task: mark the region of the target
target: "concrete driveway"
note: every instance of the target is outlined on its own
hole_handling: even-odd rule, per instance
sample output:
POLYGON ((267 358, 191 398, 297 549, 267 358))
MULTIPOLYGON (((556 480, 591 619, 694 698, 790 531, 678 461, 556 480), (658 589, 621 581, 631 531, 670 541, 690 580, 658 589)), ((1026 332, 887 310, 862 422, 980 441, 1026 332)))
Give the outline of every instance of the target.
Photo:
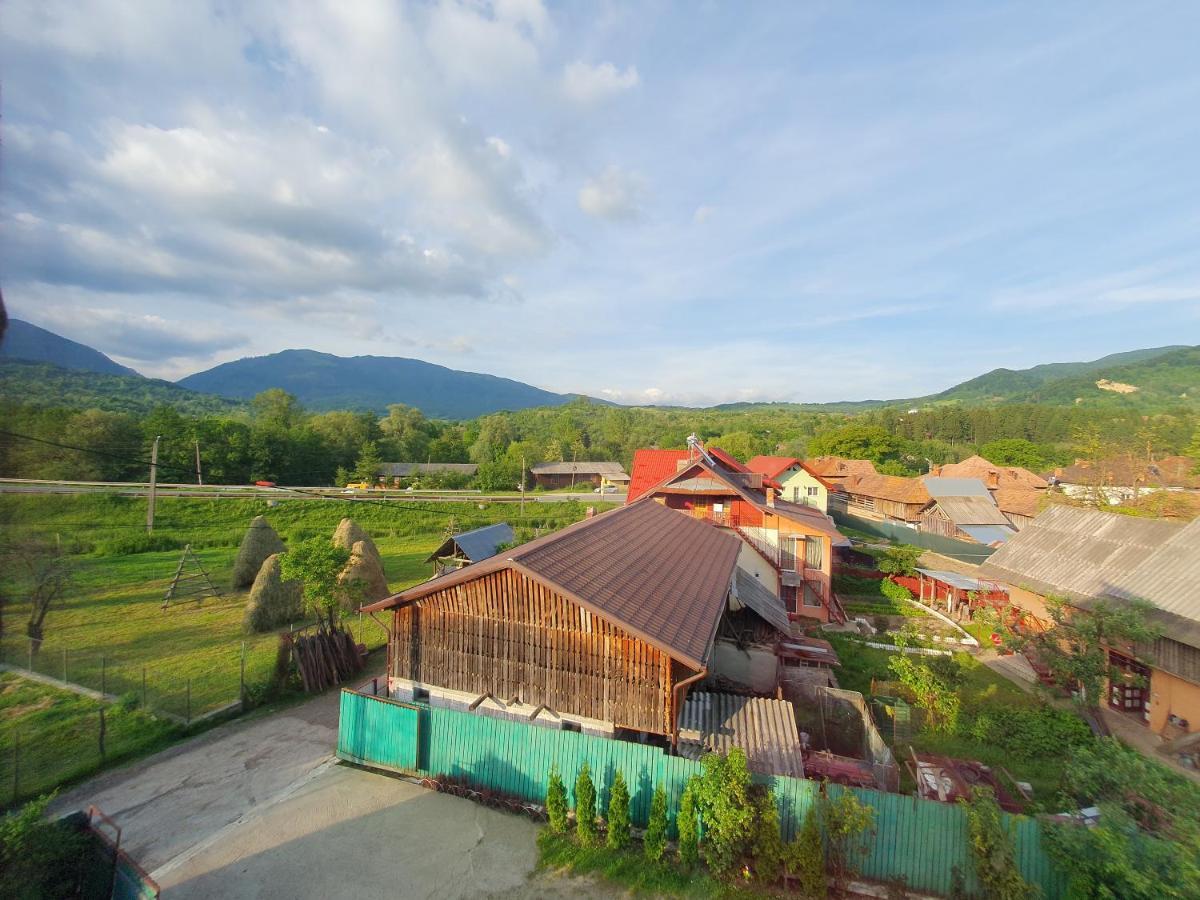
POLYGON ((166 897, 224 898, 413 897, 445 898, 493 895, 517 897, 615 896, 603 884, 535 872, 537 827, 527 819, 422 788, 402 779, 339 764, 334 755, 339 693, 330 692, 303 704, 268 716, 227 724, 148 758, 90 780, 59 796, 53 811, 61 813, 96 804, 122 827, 122 845, 159 883, 166 897))

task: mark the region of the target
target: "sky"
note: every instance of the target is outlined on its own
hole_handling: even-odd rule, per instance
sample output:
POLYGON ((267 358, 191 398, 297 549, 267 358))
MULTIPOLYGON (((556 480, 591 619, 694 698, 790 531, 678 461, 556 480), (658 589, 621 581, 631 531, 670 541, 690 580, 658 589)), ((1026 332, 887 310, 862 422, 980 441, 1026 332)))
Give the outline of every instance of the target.
POLYGON ((10 313, 89 345, 148 375, 173 379, 240 357, 304 347, 336 354, 404 356, 629 403, 810 402, 924 395, 991 369, 1097 357, 1122 350, 1200 341, 1200 3, 544 3, 540 0, 173 2, 6 0, 0 10, 0 276, 10 313))

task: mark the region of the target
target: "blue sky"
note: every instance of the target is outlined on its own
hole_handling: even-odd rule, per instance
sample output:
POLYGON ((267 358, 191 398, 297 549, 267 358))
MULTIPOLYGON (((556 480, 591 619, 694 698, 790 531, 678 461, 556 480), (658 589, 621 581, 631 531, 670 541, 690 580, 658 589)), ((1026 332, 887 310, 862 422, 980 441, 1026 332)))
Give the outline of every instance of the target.
POLYGON ((627 402, 822 401, 926 394, 995 367, 1095 357, 1117 351, 1200 339, 1200 7, 1192 4, 1061 3, 543 4, 535 0, 404 4, 383 2, 151 3, 5 0, 0 51, 5 103, 0 209, 5 297, 13 314, 85 342, 148 374, 174 378, 237 357, 302 346, 334 353, 408 356, 627 402))

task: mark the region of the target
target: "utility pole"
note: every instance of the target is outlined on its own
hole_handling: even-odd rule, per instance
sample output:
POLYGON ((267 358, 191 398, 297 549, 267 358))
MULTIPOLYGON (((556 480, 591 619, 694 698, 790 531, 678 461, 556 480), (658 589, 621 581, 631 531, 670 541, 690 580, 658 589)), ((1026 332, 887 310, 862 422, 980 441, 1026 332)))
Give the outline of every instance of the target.
POLYGON ((521 479, 519 485, 521 494, 520 507, 520 513, 523 519, 525 508, 525 457, 523 453, 521 460, 521 479))
POLYGON ((199 442, 196 438, 195 443, 196 476, 198 486, 203 486, 200 453, 199 442))
POLYGON ((154 521, 156 494, 157 470, 157 461, 159 445, 161 436, 156 436, 153 443, 151 459, 150 478, 148 494, 147 523, 147 533, 152 533, 154 521))

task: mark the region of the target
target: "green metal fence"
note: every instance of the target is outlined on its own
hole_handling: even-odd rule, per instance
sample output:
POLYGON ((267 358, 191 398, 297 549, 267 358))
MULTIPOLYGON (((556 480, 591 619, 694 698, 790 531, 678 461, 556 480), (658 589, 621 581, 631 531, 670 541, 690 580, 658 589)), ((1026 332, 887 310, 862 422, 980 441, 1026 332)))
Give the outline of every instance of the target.
MULTIPOLYGON (((606 739, 448 709, 401 703, 345 690, 341 696, 338 756, 358 764, 414 774, 450 776, 537 803, 545 797, 550 770, 557 767, 571 795, 577 773, 584 763, 589 763, 604 810, 615 771, 621 770, 630 787, 632 820, 644 827, 654 787, 664 785, 673 822, 681 793, 689 778, 700 773, 699 763, 666 754, 656 747, 606 739)), ((972 869, 965 813, 961 808, 912 797, 828 785, 825 789, 834 796, 847 789, 874 809, 876 827, 860 870, 864 876, 882 881, 903 877, 911 889, 949 893, 953 867, 959 866, 970 890, 979 890, 972 869)), ((1005 815, 1014 830, 1021 874, 1051 900, 1065 894, 1065 881, 1044 852, 1040 824, 1032 818, 1005 815)), ((815 781, 777 777, 756 779, 774 790, 786 839, 794 837, 822 787, 815 781)))
POLYGON ((902 525, 857 517, 847 512, 831 508, 829 514, 837 524, 892 541, 920 547, 965 562, 978 565, 987 560, 997 549, 982 544, 962 541, 931 533, 918 531, 902 525))

